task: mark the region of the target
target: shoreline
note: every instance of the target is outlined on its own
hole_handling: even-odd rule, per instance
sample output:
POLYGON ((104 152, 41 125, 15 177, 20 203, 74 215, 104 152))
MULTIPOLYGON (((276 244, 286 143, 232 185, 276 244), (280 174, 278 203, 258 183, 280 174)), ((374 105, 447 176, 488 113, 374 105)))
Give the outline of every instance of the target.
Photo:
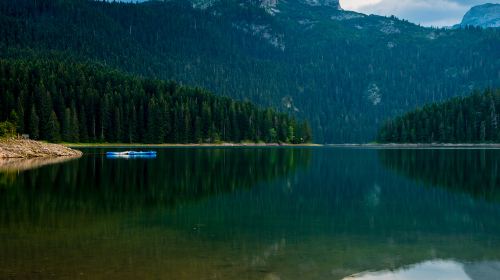
POLYGON ((428 144, 424 143, 412 144, 406 144, 392 143, 384 144, 372 143, 320 144, 311 143, 307 144, 289 144, 267 143, 204 143, 174 144, 170 143, 158 144, 122 143, 63 143, 57 144, 24 139, 8 138, 6 139, 0 139, 0 159, 31 158, 54 157, 78 157, 83 155, 83 153, 72 148, 212 148, 251 147, 315 147, 377 149, 500 149, 500 143, 466 144, 468 143, 434 143, 428 144))
POLYGON ((427 144, 423 143, 413 144, 404 144, 390 143, 386 144, 368 143, 324 144, 288 144, 266 143, 207 143, 197 144, 193 143, 187 144, 177 144, 167 143, 161 144, 119 143, 62 143, 62 146, 74 148, 153 148, 157 147, 160 148, 207 147, 207 148, 214 147, 320 147, 343 148, 361 148, 384 149, 411 149, 454 148, 483 148, 500 149, 500 143, 482 144, 452 143, 435 143, 427 144))
POLYGON ((485 148, 494 149, 500 149, 500 143, 484 143, 480 144, 456 143, 429 143, 431 144, 423 143, 408 144, 390 143, 386 144, 370 143, 365 144, 325 144, 324 147, 343 148, 360 148, 383 149, 448 149, 458 149, 456 148, 465 149, 481 149, 485 148))
POLYGON ((0 140, 0 159, 22 159, 45 158, 61 158, 65 157, 70 158, 80 157, 84 154, 80 151, 72 149, 63 145, 43 142, 39 141, 25 139, 13 138, 4 138, 0 140))
POLYGON ((207 143, 197 144, 193 143, 187 144, 173 144, 169 143, 161 144, 156 144, 124 143, 62 143, 63 146, 74 148, 117 148, 152 147, 150 148, 159 147, 172 148, 181 147, 179 148, 186 147, 320 147, 325 145, 317 144, 289 144, 267 143, 207 143))

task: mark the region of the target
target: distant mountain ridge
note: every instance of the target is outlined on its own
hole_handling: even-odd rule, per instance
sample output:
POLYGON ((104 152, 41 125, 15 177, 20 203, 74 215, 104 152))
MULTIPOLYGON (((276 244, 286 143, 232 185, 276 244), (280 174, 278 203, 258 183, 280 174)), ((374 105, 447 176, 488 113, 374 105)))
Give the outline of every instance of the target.
MULTIPOLYGON (((230 1, 244 3, 251 3, 259 5, 265 8, 275 8, 279 4, 285 2, 296 2, 306 4, 310 6, 326 6, 335 8, 340 10, 340 5, 339 0, 245 0, 186 0, 191 2, 195 8, 200 8, 204 9, 212 6, 216 3, 223 2, 228 2, 230 1)), ((135 3, 141 3, 149 1, 159 1, 157 0, 118 0, 118 2, 135 3)), ((174 1, 176 0, 163 0, 163 2, 174 1)), ((108 0, 108 2, 112 2, 114 0, 108 0)))
POLYGON ((487 28, 495 28, 500 27, 500 4, 487 3, 487 4, 480 5, 472 7, 469 11, 465 14, 461 23, 454 27, 467 26, 473 26, 487 28))
POLYGON ((233 2, 242 5, 254 5, 259 6, 265 9, 269 14, 274 14, 280 11, 276 8, 280 5, 292 5, 301 4, 314 7, 328 7, 336 9, 340 9, 340 5, 339 0, 188 0, 193 3, 193 7, 198 8, 205 9, 211 7, 216 4, 233 2))

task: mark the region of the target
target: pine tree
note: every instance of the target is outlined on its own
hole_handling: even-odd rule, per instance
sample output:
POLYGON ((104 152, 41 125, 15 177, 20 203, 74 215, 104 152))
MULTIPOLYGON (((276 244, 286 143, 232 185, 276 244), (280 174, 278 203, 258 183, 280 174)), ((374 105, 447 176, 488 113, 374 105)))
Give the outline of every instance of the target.
POLYGON ((71 113, 69 108, 64 109, 64 113, 63 118, 61 123, 62 127, 62 132, 61 136, 63 141, 67 142, 71 142, 71 113))
MULTIPOLYGON (((87 119, 85 111, 85 108, 80 108, 79 113, 78 122, 79 140, 78 142, 82 141, 81 142, 85 143, 90 141, 89 133, 88 132, 87 119)), ((73 105, 72 108, 74 105, 73 103, 73 105)))
POLYGON ((60 128, 60 124, 54 111, 52 111, 49 118, 46 128, 47 128, 47 137, 46 139, 52 142, 59 142, 61 141, 60 128))
POLYGON ((15 128, 14 134, 17 133, 19 133, 18 127, 19 127, 18 123, 20 122, 20 118, 14 109, 10 113, 9 120, 8 118, 9 123, 13 125, 15 128))
POLYGON ((16 111, 18 116, 16 123, 16 128, 17 132, 21 134, 25 132, 25 113, 24 108, 22 102, 23 99, 21 97, 19 98, 18 98, 16 111))
POLYGON ((52 107, 51 95, 48 91, 43 92, 45 88, 44 89, 43 83, 41 83, 40 88, 40 99, 41 97, 40 113, 39 118, 40 116, 40 138, 43 139, 49 139, 50 128, 49 125, 49 121, 51 117, 52 107))
POLYGON ((289 125, 288 127, 287 136, 287 142, 294 143, 295 143, 295 138, 294 129, 293 125, 289 125))
POLYGON ((39 118, 36 112, 35 107, 36 106, 32 105, 31 109, 29 127, 29 134, 31 139, 39 139, 39 118))
POLYGON ((308 122, 306 121, 304 121, 302 125, 303 125, 303 130, 302 128, 303 134, 303 143, 308 143, 312 142, 312 130, 308 122))
POLYGON ((77 114, 76 109, 73 102, 70 110, 71 112, 70 131, 70 141, 74 143, 78 143, 80 140, 79 122, 77 114))
POLYGON ((136 143, 138 138, 137 135, 137 113, 136 109, 134 105, 131 105, 132 107, 129 125, 128 134, 128 142, 131 143, 136 143))

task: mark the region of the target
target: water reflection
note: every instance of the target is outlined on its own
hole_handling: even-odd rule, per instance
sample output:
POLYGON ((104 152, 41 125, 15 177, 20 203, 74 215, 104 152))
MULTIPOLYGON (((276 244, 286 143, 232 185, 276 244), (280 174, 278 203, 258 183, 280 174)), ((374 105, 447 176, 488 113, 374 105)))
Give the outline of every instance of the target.
POLYGON ((500 210, 497 205, 471 200, 469 196, 455 193, 426 184, 417 183, 397 175, 380 164, 379 152, 375 150, 360 150, 318 149, 313 151, 310 169, 249 192, 202 202, 177 210, 175 214, 164 216, 149 223, 169 227, 175 227, 207 242, 222 242, 233 244, 236 256, 247 255, 240 265, 250 272, 266 271, 273 277, 284 279, 340 279, 357 272, 371 270, 396 269, 416 263, 438 258, 471 261, 483 259, 500 260, 500 223, 500 210), (193 231, 194 225, 202 225, 193 231))
MULTIPOLYGON (((483 199, 476 199, 468 192, 452 192, 445 188, 437 188, 427 181, 417 180, 398 175, 381 160, 381 151, 369 150, 318 148, 293 149, 257 148, 235 149, 161 149, 156 160, 108 160, 102 155, 84 157, 79 160, 28 171, 7 180, 0 192, 0 275, 13 275, 17 278, 35 278, 39 275, 60 279, 75 278, 82 273, 86 278, 117 279, 342 279, 351 275, 368 277, 363 271, 379 271, 383 274, 409 270, 435 260, 452 260, 473 280, 482 279, 475 275, 499 275, 494 265, 500 258, 500 205, 483 199)), ((399 155, 388 153, 383 161, 398 161, 399 155)), ((444 270, 443 274, 450 275, 456 270, 444 270)), ((492 158, 485 152, 486 163, 492 158)), ((99 154, 103 150, 88 150, 99 154)), ((436 168, 434 172, 447 172, 436 168)))
POLYGON ((393 271, 369 272, 355 275, 344 278, 344 280, 391 280, 395 279, 402 280, 419 280, 428 279, 451 280, 493 280, 498 279, 500 272, 500 262, 487 262, 489 261, 467 263, 463 264, 455 261, 437 260, 433 261, 428 261, 393 271))
POLYGON ((449 190, 466 193, 476 198, 491 201, 500 202, 500 150, 454 149, 427 149, 421 150, 396 149, 392 150, 379 150, 380 159, 383 165, 413 180, 431 186, 436 186, 443 187, 449 190))
POLYGON ((292 172, 301 166, 307 166, 310 156, 310 151, 301 149, 248 149, 244 150, 226 149, 164 149, 155 160, 141 159, 123 160, 107 159, 100 149, 85 150, 88 155, 76 161, 66 162, 61 165, 53 165, 17 175, 2 175, 10 178, 3 183, 9 186, 0 193, 0 202, 4 208, 20 209, 19 205, 12 204, 22 200, 32 210, 36 207, 58 211, 79 211, 84 208, 88 211, 112 211, 141 207, 173 207, 179 203, 197 200, 210 195, 225 193, 241 189, 249 189, 260 183, 268 182, 292 172))
POLYGON ((53 164, 58 164, 77 159, 78 157, 40 157, 38 158, 18 158, 0 159, 0 177, 4 173, 20 172, 32 169, 40 168, 40 167, 53 164))

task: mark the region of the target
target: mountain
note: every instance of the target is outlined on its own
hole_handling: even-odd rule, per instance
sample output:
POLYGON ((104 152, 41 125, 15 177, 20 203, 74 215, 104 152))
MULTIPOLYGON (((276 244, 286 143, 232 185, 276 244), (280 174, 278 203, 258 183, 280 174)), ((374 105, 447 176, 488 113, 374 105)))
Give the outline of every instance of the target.
POLYGON ((182 84, 202 87, 222 95, 242 100, 249 100, 263 106, 270 106, 309 121, 313 129, 315 141, 321 143, 364 142, 374 140, 378 127, 387 119, 427 103, 467 94, 472 90, 500 86, 500 32, 496 29, 465 28, 454 30, 424 28, 396 18, 361 14, 339 9, 337 1, 308 1, 304 0, 254 1, 225 0, 197 2, 198 6, 186 1, 148 2, 137 4, 76 0, 60 1, 38 0, 0 1, 0 56, 11 58, 42 57, 48 59, 55 54, 71 57, 76 60, 99 63, 131 73, 150 77, 177 81, 182 84))
POLYGON ((489 3, 472 7, 464 16, 462 22, 455 27, 466 26, 473 26, 487 28, 493 28, 500 27, 500 4, 493 4, 489 3))
MULTIPOLYGON (((340 5, 339 0, 292 0, 290 2, 299 2, 311 6, 316 6, 331 7, 336 9, 340 9, 340 5)), ((289 2, 290 0, 253 0, 248 1, 254 5, 258 5, 262 7, 267 9, 271 9, 275 8, 278 4, 285 3, 289 2)), ((229 0, 188 0, 194 8, 198 8, 205 9, 214 5, 221 2, 227 1, 229 0)), ((131 3, 140 3, 150 1, 156 1, 154 0, 118 0, 118 2, 131 3)), ((165 0, 163 2, 173 1, 171 0, 165 0)), ((238 2, 237 0, 233 0, 233 2, 238 2)), ((107 2, 113 2, 112 0, 107 2)))

